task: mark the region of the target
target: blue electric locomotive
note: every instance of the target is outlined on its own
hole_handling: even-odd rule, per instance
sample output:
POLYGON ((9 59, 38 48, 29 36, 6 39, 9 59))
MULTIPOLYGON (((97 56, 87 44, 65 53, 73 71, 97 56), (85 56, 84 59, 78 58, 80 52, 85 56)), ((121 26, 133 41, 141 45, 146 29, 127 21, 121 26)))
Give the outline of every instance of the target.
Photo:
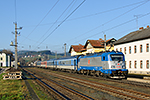
MULTIPOLYGON (((38 65, 39 67, 39 63, 41 63, 41 66, 46 66, 48 68, 58 69, 69 70, 70 72, 74 72, 84 74, 90 75, 88 74, 99 76, 103 76, 111 78, 127 78, 128 70, 126 68, 125 64, 125 60, 124 56, 122 52, 117 52, 113 51, 111 52, 106 52, 91 54, 84 56, 76 56, 67 58, 55 59, 50 60, 45 63, 39 62, 38 61, 38 65), (44 65, 42 65, 43 63, 44 65), (46 63, 47 65, 45 65, 46 63)), ((45 62, 44 60, 43 62, 45 62)))
POLYGON ((100 53, 89 55, 79 57, 78 65, 78 69, 76 70, 83 72, 81 73, 86 73, 88 74, 93 73, 99 76, 99 75, 111 78, 126 78, 128 73, 128 69, 127 71, 125 64, 125 60, 124 56, 122 52, 118 52, 112 51, 113 52, 108 52, 100 53))

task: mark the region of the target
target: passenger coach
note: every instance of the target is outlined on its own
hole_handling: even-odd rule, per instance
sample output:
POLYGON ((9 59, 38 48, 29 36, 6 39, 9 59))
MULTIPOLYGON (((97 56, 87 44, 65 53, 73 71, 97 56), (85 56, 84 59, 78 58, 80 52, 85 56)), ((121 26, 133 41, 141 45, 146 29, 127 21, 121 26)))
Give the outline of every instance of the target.
POLYGON ((126 68, 125 64, 125 60, 124 56, 122 52, 117 52, 113 51, 111 52, 103 52, 94 54, 90 54, 85 56, 77 56, 66 58, 57 59, 47 60, 49 61, 38 62, 37 65, 41 67, 57 69, 64 70, 72 72, 74 72, 82 74, 90 75, 103 76, 111 78, 127 78, 128 70, 126 68), (41 66, 40 64, 41 63, 41 66))

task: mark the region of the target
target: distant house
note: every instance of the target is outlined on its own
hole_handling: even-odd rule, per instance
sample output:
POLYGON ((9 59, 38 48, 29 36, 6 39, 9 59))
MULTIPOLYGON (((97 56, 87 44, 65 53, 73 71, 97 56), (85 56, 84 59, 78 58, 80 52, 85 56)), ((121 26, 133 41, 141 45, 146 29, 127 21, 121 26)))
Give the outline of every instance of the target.
POLYGON ((150 74, 150 47, 149 49, 150 41, 150 29, 148 25, 147 28, 144 29, 143 27, 136 31, 130 33, 121 38, 117 41, 114 44, 114 48, 115 50, 123 52, 125 55, 126 62, 126 66, 129 71, 129 73, 146 74, 150 74))
MULTIPOLYGON (((86 48, 86 53, 93 53, 98 52, 105 51, 104 45, 105 41, 104 40, 100 38, 99 40, 87 40, 85 45, 84 48, 86 48)), ((117 40, 113 38, 112 39, 106 40, 106 50, 112 51, 113 49, 114 51, 114 47, 113 43, 117 40)))
POLYGON ((0 53, 0 67, 10 67, 11 65, 11 56, 8 54, 4 53, 0 53))
POLYGON ((82 53, 83 48, 84 50, 84 45, 78 44, 80 45, 71 45, 70 50, 69 48, 69 53, 71 53, 71 56, 77 55, 81 55, 82 53))
MULTIPOLYGON (((87 40, 85 44, 86 45, 80 45, 82 44, 76 45, 71 45, 70 50, 69 48, 69 53, 71 53, 71 56, 78 55, 82 55, 80 54, 86 55, 88 53, 94 53, 98 52, 105 51, 104 44, 104 40, 100 38, 99 40, 87 40)), ((113 43, 117 40, 113 38, 112 39, 106 40, 106 50, 110 50, 110 51, 114 50, 114 46, 113 43)))

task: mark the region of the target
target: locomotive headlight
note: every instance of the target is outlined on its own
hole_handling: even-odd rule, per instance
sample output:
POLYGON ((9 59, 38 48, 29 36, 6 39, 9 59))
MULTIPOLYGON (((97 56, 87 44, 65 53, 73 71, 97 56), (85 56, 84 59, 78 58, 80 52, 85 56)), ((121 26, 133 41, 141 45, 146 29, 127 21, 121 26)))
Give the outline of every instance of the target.
POLYGON ((125 66, 123 66, 121 67, 125 69, 125 66))

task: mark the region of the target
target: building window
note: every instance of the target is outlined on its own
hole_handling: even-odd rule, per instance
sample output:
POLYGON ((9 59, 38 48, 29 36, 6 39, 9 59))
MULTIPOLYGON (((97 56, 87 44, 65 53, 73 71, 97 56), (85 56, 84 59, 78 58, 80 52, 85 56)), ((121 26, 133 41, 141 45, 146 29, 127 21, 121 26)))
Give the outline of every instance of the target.
POLYGON ((3 67, 3 63, 0 63, 0 66, 3 67))
POLYGON ((149 52, 149 44, 146 44, 146 52, 149 52))
POLYGON ((142 45, 140 45, 140 53, 142 53, 142 45))
POLYGON ((131 54, 131 46, 129 46, 129 54, 131 54))
POLYGON ((143 61, 141 59, 140 63, 140 67, 142 70, 143 66, 143 61))
POLYGON ((120 48, 120 52, 122 52, 122 48, 120 48))
POLYGON ((131 61, 129 61, 129 68, 131 68, 131 61))
POLYGON ((3 60, 2 56, 1 59, 2 60, 3 60))
POLYGON ((124 47, 124 52, 126 55, 126 47, 124 47))
POLYGON ((137 49, 135 45, 134 48, 134 53, 137 53, 137 49))
POLYGON ((137 68, 137 61, 135 61, 134 64, 134 68, 137 68))
POLYGON ((149 60, 146 60, 146 68, 149 69, 149 60))

